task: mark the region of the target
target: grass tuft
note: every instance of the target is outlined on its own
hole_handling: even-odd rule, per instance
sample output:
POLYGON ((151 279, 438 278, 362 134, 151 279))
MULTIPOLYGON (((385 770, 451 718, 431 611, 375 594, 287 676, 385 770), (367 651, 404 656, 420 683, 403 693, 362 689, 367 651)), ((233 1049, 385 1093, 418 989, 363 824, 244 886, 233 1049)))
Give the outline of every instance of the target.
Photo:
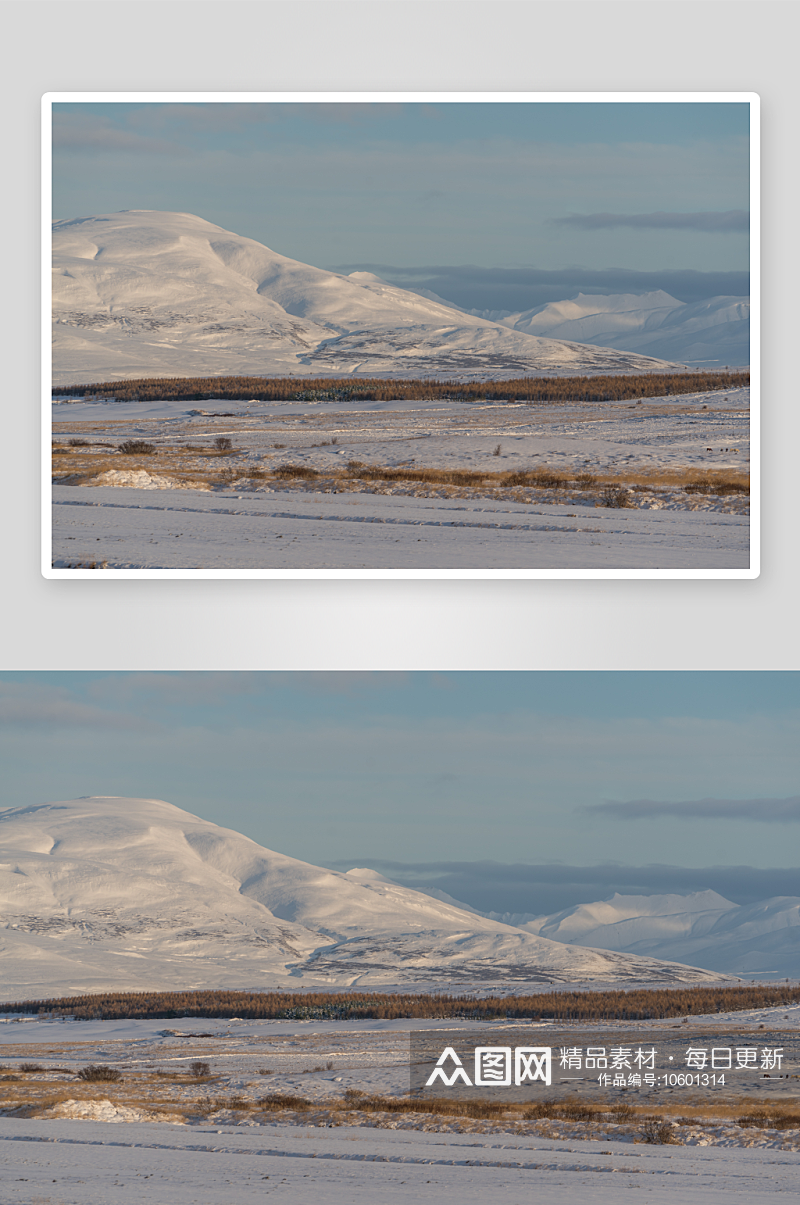
POLYGON ((264 1111, 276 1111, 283 1110, 306 1111, 312 1107, 311 1102, 299 1095, 280 1093, 275 1093, 262 1098, 256 1102, 258 1107, 264 1111))
POLYGON ((118 1082, 122 1077, 120 1070, 103 1065, 97 1065, 91 1064, 77 1072, 77 1077, 82 1080, 89 1082, 118 1082))
POLYGON ((274 475, 281 478, 295 478, 310 479, 320 476, 317 471, 305 465, 288 464, 280 466, 274 470, 274 475))

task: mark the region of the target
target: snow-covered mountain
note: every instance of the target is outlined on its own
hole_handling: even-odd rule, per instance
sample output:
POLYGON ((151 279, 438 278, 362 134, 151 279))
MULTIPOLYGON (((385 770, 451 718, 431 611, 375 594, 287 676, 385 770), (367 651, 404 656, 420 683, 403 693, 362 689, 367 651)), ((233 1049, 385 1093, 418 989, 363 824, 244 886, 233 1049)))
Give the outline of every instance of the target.
POLYGON ((617 894, 603 901, 579 905, 549 916, 535 917, 522 914, 481 914, 556 941, 695 964, 727 974, 750 975, 773 974, 800 979, 800 897, 776 897, 746 905, 737 905, 711 890, 684 895, 625 896, 617 894))
POLYGON ((104 989, 173 988, 416 984, 442 987, 451 983, 690 982, 719 978, 705 971, 647 958, 568 945, 468 912, 392 882, 369 869, 337 873, 267 850, 248 838, 158 800, 92 797, 0 811, 0 996, 8 1000, 104 989))
POLYGON ((510 329, 532 335, 627 350, 699 367, 723 368, 748 365, 750 361, 750 303, 747 297, 716 297, 693 303, 682 303, 662 290, 639 295, 578 295, 572 299, 554 302, 524 312, 488 311, 471 311, 477 316, 500 323, 510 329))
POLYGON ((502 378, 539 373, 647 372, 677 367, 648 355, 593 347, 498 324, 392 285, 371 274, 358 271, 346 277, 295 261, 191 214, 148 211, 126 212, 53 222, 53 383, 64 384, 144 376, 287 375, 502 378))

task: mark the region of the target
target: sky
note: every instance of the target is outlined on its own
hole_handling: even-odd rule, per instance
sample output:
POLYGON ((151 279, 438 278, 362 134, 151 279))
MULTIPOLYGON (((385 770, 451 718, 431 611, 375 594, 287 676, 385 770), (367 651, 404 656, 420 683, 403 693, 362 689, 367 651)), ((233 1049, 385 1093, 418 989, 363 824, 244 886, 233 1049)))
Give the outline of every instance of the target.
POLYGON ((749 105, 741 103, 700 102, 552 103, 180 103, 58 103, 54 105, 53 218, 64 219, 135 209, 190 212, 302 262, 338 271, 371 270, 404 287, 427 288, 465 308, 521 310, 584 292, 644 292, 661 287, 683 301, 749 293, 749 105))
POLYGON ((481 910, 541 913, 612 895, 714 889, 739 904, 780 894, 798 895, 800 672, 511 672, 401 673, 99 672, 0 673, 1 807, 20 807, 90 795, 160 798, 290 856, 338 869, 368 866, 414 887, 437 888, 481 910))

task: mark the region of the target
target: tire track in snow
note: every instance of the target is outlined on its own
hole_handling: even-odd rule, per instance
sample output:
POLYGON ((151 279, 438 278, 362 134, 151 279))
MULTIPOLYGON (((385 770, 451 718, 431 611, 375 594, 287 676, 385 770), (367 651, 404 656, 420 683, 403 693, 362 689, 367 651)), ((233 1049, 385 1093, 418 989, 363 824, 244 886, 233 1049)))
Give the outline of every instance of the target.
POLYGON ((267 512, 236 510, 221 507, 207 508, 162 506, 138 504, 134 506, 118 503, 75 500, 59 500, 54 505, 103 507, 126 510, 147 510, 175 513, 192 513, 204 515, 244 516, 251 518, 385 524, 399 526, 463 528, 541 532, 584 532, 608 534, 630 534, 629 530, 622 528, 593 528, 547 524, 524 524, 452 520, 407 519, 370 515, 306 514, 291 512, 267 512))

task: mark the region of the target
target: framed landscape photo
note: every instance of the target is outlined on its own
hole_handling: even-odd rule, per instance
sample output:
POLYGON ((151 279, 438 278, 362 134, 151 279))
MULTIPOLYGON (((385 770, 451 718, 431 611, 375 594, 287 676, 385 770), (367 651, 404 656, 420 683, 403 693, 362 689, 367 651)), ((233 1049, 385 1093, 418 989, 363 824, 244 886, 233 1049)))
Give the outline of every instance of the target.
POLYGON ((43 99, 43 574, 50 578, 754 578, 759 574, 758 97, 751 93, 51 93, 43 99))

